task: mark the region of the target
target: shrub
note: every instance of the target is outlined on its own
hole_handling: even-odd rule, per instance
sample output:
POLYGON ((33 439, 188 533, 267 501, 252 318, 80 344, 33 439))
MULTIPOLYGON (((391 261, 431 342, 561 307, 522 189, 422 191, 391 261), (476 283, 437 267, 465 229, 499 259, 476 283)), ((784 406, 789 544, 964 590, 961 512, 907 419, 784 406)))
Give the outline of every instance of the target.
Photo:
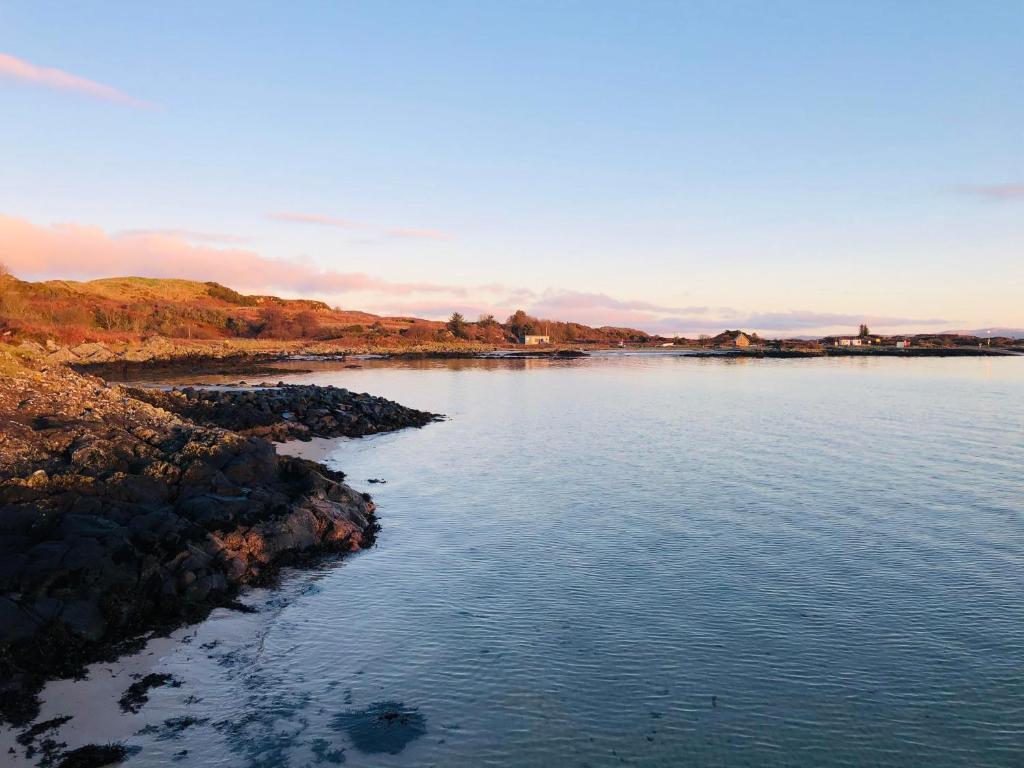
POLYGON ((244 295, 232 289, 215 282, 206 282, 208 296, 238 306, 255 306, 257 302, 254 297, 244 295))

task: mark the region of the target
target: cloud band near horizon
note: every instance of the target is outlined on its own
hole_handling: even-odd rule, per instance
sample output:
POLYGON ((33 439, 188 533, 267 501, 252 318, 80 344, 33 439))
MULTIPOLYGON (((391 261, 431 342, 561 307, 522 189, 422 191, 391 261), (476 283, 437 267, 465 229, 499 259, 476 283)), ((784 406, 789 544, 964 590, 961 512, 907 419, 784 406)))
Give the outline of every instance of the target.
POLYGON ((1024 183, 1004 183, 1000 184, 980 184, 962 185, 956 189, 962 194, 973 196, 987 201, 994 202, 1024 201, 1024 183))
POLYGON ((948 325, 960 321, 876 315, 859 315, 795 310, 782 312, 746 312, 724 307, 697 306, 673 307, 640 300, 623 300, 605 294, 560 290, 535 291, 528 288, 495 284, 471 286, 438 283, 393 281, 359 272, 320 269, 306 264, 269 258, 251 250, 226 246, 241 239, 225 235, 210 236, 179 230, 135 230, 113 235, 98 227, 71 223, 42 226, 26 220, 0 214, 0 259, 16 275, 25 279, 94 279, 103 277, 134 276, 215 281, 251 293, 279 293, 340 303, 341 296, 350 308, 394 315, 415 315, 440 319, 457 310, 471 317, 488 312, 503 318, 520 307, 535 316, 594 325, 630 326, 658 334, 713 333, 725 328, 792 333, 841 327, 855 328, 859 323, 896 328, 948 325))

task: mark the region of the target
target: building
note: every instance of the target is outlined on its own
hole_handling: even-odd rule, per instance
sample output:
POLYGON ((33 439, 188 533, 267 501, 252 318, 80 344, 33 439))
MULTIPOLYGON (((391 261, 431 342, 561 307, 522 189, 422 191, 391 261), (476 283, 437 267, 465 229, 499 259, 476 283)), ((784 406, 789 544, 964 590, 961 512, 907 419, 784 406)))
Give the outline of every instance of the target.
POLYGON ((525 345, 529 345, 550 344, 550 336, 546 335, 540 335, 524 334, 521 338, 521 343, 525 345))
POLYGON ((710 339, 713 346, 720 348, 725 347, 742 348, 746 348, 751 345, 751 341, 749 337, 741 331, 737 330, 728 330, 710 339))
POLYGON ((895 343, 895 347, 899 349, 906 349, 911 346, 911 342, 908 340, 896 340, 895 343))
POLYGON ((846 337, 835 337, 833 342, 834 346, 849 347, 869 346, 881 343, 882 339, 876 337, 852 336, 846 337))

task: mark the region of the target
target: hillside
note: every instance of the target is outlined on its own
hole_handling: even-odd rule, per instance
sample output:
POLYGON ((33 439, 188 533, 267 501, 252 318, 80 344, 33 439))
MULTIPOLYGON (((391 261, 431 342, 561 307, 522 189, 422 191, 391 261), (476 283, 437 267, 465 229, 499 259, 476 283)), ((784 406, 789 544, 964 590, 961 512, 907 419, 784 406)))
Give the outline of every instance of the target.
POLYGON ((344 346, 405 346, 454 341, 491 345, 514 342, 519 333, 544 333, 554 342, 609 343, 620 340, 645 341, 649 335, 633 329, 604 327, 597 329, 578 324, 538 319, 520 312, 503 324, 490 316, 474 322, 456 318, 449 323, 409 317, 389 317, 334 307, 319 301, 242 294, 218 283, 183 280, 122 277, 80 282, 59 280, 40 282, 21 281, 9 275, 0 277, 0 331, 8 341, 29 340, 44 343, 49 339, 64 345, 88 342, 134 342, 154 335, 172 339, 211 340, 238 339, 335 341, 344 346))

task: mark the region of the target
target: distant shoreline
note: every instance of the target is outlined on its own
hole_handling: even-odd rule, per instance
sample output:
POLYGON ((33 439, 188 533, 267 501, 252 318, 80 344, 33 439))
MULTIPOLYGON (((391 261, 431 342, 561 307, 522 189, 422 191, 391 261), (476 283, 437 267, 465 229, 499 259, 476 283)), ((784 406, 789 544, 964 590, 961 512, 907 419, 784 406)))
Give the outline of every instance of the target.
POLYGON ((877 347, 858 348, 828 347, 816 349, 718 349, 637 346, 622 348, 598 348, 582 349, 562 348, 529 350, 521 348, 478 350, 376 351, 364 353, 261 353, 237 352, 227 355, 194 353, 147 360, 121 360, 91 363, 71 363, 74 369, 114 381, 135 379, 141 376, 169 376, 180 374, 274 376, 309 372, 302 368, 282 367, 282 364, 306 361, 313 363, 334 361, 357 366, 367 359, 403 361, 418 360, 518 360, 535 359, 568 360, 585 358, 598 354, 673 354, 683 357, 731 359, 787 359, 864 358, 1013 357, 1024 356, 1024 350, 999 347, 913 347, 909 348, 877 347))

